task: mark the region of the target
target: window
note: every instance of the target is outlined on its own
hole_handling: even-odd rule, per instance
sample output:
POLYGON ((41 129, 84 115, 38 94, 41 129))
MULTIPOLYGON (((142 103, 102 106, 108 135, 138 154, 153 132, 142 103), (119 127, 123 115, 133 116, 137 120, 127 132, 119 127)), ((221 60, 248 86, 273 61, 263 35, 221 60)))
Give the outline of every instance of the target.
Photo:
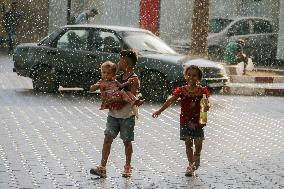
POLYGON ((239 21, 230 28, 229 33, 232 35, 246 35, 250 33, 250 26, 248 21, 239 21))
POLYGON ((116 53, 121 51, 121 48, 120 41, 116 35, 114 33, 106 31, 95 31, 93 35, 93 39, 91 43, 91 50, 103 52, 116 53))
POLYGON ((220 32, 232 22, 234 20, 220 18, 217 18, 209 20, 209 33, 218 33, 220 32))
POLYGON ((67 32, 58 39, 56 47, 60 49, 81 50, 87 50, 88 46, 88 41, 89 31, 87 30, 68 30, 67 32))
POLYGON ((258 34, 263 33, 272 33, 273 31, 271 24, 267 21, 263 20, 254 20, 254 33, 258 34))
POLYGON ((157 53, 168 54, 176 54, 176 52, 172 49, 164 42, 159 38, 152 34, 144 32, 128 31, 130 32, 125 32, 122 34, 127 45, 131 48, 137 51, 145 51, 157 53))

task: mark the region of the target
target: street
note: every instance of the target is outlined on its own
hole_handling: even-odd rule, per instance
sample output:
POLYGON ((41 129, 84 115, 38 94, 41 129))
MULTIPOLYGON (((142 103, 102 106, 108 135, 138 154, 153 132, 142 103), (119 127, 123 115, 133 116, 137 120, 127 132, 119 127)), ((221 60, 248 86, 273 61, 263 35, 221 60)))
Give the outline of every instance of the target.
POLYGON ((201 157, 201 166, 194 177, 185 177, 184 173, 187 166, 184 143, 179 140, 179 105, 172 106, 157 119, 152 118, 151 115, 161 104, 144 104, 140 109, 140 116, 136 123, 133 161, 132 165, 134 169, 132 178, 126 179, 121 177, 124 164, 124 149, 122 141, 118 138, 114 141, 107 169, 108 175, 107 179, 99 179, 89 174, 89 169, 99 164, 101 155, 107 111, 99 111, 100 101, 99 96, 76 91, 62 91, 57 94, 51 94, 37 93, 32 90, 32 83, 30 79, 18 76, 12 72, 13 64, 11 57, 0 55, 0 188, 134 188, 218 188, 284 188, 284 98, 274 97, 230 96, 214 95, 210 98, 211 102, 211 108, 208 117, 209 122, 205 129, 205 139, 201 157))

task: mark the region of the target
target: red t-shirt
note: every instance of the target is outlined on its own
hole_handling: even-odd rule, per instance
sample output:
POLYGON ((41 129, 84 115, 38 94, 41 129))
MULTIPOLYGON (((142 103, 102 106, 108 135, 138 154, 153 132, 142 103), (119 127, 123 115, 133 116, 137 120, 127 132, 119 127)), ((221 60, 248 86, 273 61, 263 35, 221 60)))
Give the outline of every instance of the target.
POLYGON ((190 126, 190 124, 194 124, 195 129, 196 128, 201 128, 205 126, 200 124, 199 125, 200 107, 200 101, 202 98, 203 94, 206 94, 207 97, 209 97, 209 92, 207 88, 208 87, 205 87, 197 86, 197 90, 193 92, 191 87, 187 85, 186 86, 176 87, 173 91, 172 93, 173 95, 181 98, 181 104, 180 125, 183 126, 190 126))

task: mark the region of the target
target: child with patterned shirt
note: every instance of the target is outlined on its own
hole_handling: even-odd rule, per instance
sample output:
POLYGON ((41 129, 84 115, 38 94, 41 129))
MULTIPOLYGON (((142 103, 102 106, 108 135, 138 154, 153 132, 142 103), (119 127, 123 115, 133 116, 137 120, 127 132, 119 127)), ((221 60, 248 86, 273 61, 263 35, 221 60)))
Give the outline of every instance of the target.
POLYGON ((125 104, 126 103, 139 106, 144 102, 144 100, 140 100, 135 97, 132 93, 121 90, 123 88, 130 84, 128 80, 127 82, 121 84, 121 83, 116 80, 116 74, 117 68, 116 64, 113 63, 109 61, 105 61, 101 66, 101 75, 102 79, 101 79, 95 84, 90 87, 90 91, 95 91, 99 89, 101 93, 102 102, 100 110, 107 109, 111 109, 118 110, 122 108, 125 104), (117 97, 121 97, 121 102, 117 101, 117 97), (115 102, 112 100, 116 98, 115 102))
MULTIPOLYGON (((184 86, 178 87, 173 90, 173 96, 166 101, 160 109, 152 114, 152 117, 157 118, 163 111, 180 98, 181 103, 180 124, 180 139, 185 141, 186 151, 188 162, 189 164, 186 170, 185 176, 192 176, 195 170, 197 170, 200 164, 200 155, 204 138, 204 133, 203 128, 205 124, 199 124, 200 108, 200 101, 204 93, 208 98, 209 93, 206 87, 199 86, 199 83, 202 78, 202 72, 199 67, 192 65, 185 68, 184 71, 184 75, 185 79, 188 84, 184 86), (193 150, 193 143, 195 147, 195 153, 193 150)), ((209 109, 209 103, 209 101, 204 109, 206 111, 210 110, 209 109)))

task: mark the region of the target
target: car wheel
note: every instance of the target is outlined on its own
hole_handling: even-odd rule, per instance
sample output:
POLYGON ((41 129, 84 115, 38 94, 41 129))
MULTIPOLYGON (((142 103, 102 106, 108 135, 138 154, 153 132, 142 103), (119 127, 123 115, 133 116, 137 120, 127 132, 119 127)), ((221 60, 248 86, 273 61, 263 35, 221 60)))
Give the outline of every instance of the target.
POLYGON ((59 85, 58 80, 56 75, 51 68, 45 67, 41 67, 36 70, 35 70, 32 81, 34 90, 42 92, 54 92, 58 91, 59 85))
POLYGON ((151 71, 152 72, 148 72, 142 75, 141 80, 141 91, 143 98, 150 102, 162 102, 166 100, 168 96, 169 91, 168 88, 165 77, 160 73, 151 71))

